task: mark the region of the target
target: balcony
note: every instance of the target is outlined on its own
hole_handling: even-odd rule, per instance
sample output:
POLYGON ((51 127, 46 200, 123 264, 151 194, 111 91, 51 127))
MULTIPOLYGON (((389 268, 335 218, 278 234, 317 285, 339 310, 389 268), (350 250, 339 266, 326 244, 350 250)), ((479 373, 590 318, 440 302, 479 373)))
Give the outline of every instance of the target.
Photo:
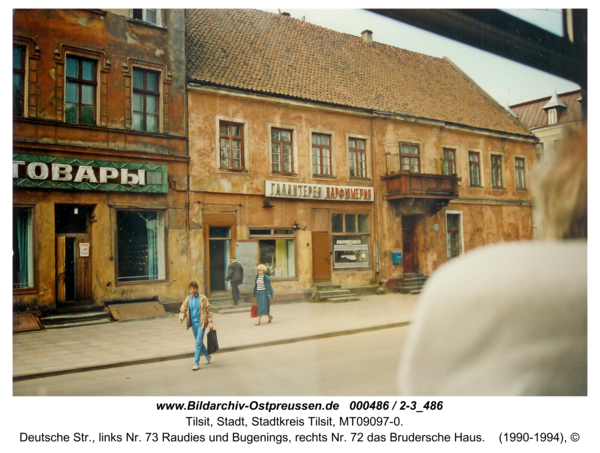
POLYGON ((430 207, 430 213, 436 212, 444 206, 446 206, 450 200, 459 198, 458 189, 460 178, 455 175, 444 175, 417 173, 412 173, 407 170, 400 170, 400 163, 398 154, 386 154, 386 175, 380 178, 386 182, 386 200, 409 200, 411 205, 416 201, 426 202, 430 207))

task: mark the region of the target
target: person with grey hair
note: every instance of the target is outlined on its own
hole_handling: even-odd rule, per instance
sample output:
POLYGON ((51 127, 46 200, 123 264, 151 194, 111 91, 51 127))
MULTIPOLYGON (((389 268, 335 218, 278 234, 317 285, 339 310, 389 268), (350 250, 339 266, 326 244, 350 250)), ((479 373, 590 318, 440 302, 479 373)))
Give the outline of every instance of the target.
POLYGON ((545 240, 505 243, 479 248, 440 267, 431 277, 424 287, 402 357, 398 377, 398 387, 402 395, 454 396, 587 395, 587 129, 585 125, 557 156, 539 164, 533 189, 544 222, 541 226, 545 240))
POLYGON ((267 315, 269 324, 272 321, 273 317, 270 313, 270 298, 274 297, 274 292, 269 277, 265 273, 267 269, 265 265, 261 264, 257 266, 257 274, 255 280, 254 292, 255 304, 258 304, 258 317, 255 325, 258 326, 261 324, 261 317, 267 315))

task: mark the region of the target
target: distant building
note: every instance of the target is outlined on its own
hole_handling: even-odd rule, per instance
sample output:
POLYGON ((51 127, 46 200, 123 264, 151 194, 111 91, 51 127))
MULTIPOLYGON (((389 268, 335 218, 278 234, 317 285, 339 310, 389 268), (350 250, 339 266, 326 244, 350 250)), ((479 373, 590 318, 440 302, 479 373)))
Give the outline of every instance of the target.
MULTIPOLYGON (((581 104, 582 94, 581 90, 577 90, 560 94, 555 93, 551 96, 510 106, 509 108, 519 120, 533 132, 539 140, 536 149, 537 159, 540 160, 547 156, 554 154, 566 140, 570 134, 582 125, 582 108, 581 104)), ((540 239, 541 233, 535 206, 533 211, 534 219, 534 239, 540 239)))
POLYGON ((537 147, 537 156, 541 159, 549 153, 554 153, 572 130, 579 127, 582 123, 581 90, 577 90, 560 94, 555 93, 550 96, 510 106, 510 108, 522 123, 526 125, 539 139, 537 147))

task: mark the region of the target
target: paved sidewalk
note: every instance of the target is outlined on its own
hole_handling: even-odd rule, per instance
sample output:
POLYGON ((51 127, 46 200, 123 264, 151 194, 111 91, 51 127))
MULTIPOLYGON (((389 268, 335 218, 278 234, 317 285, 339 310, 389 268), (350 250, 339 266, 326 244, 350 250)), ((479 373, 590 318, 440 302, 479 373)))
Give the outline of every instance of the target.
MULTIPOLYGON (((193 359, 194 344, 192 332, 179 323, 175 313, 159 318, 37 331, 13 335, 13 380, 19 380, 105 368, 185 358, 193 359)), ((220 349, 216 354, 235 350, 279 344, 399 326, 410 322, 419 297, 393 293, 382 295, 361 296, 361 301, 341 303, 316 303, 304 302, 281 304, 272 303, 271 313, 274 318, 272 323, 267 324, 267 317, 263 317, 261 326, 254 326, 255 320, 249 317, 249 312, 225 314, 213 314, 213 323, 218 335, 220 349)))

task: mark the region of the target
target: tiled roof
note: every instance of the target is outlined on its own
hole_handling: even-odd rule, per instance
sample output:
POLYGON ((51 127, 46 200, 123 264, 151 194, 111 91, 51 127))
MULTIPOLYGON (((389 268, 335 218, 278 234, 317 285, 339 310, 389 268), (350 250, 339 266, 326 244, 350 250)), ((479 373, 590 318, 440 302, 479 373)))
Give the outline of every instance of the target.
POLYGON ((432 119, 484 129, 529 136, 530 132, 487 95, 471 80, 445 59, 436 58, 375 42, 368 44, 360 37, 337 32, 290 17, 254 10, 203 9, 186 11, 187 76, 189 81, 216 85, 349 107, 387 112, 432 119))
MULTIPOLYGON (((511 106, 511 108, 521 121, 529 128, 534 128, 548 126, 548 113, 542 108, 550 101, 551 95, 543 98, 522 103, 511 106)), ((581 90, 574 91, 560 94, 558 96, 562 102, 566 104, 567 108, 559 108, 558 124, 562 124, 581 121, 582 115, 581 102, 577 101, 583 96, 581 90)))

